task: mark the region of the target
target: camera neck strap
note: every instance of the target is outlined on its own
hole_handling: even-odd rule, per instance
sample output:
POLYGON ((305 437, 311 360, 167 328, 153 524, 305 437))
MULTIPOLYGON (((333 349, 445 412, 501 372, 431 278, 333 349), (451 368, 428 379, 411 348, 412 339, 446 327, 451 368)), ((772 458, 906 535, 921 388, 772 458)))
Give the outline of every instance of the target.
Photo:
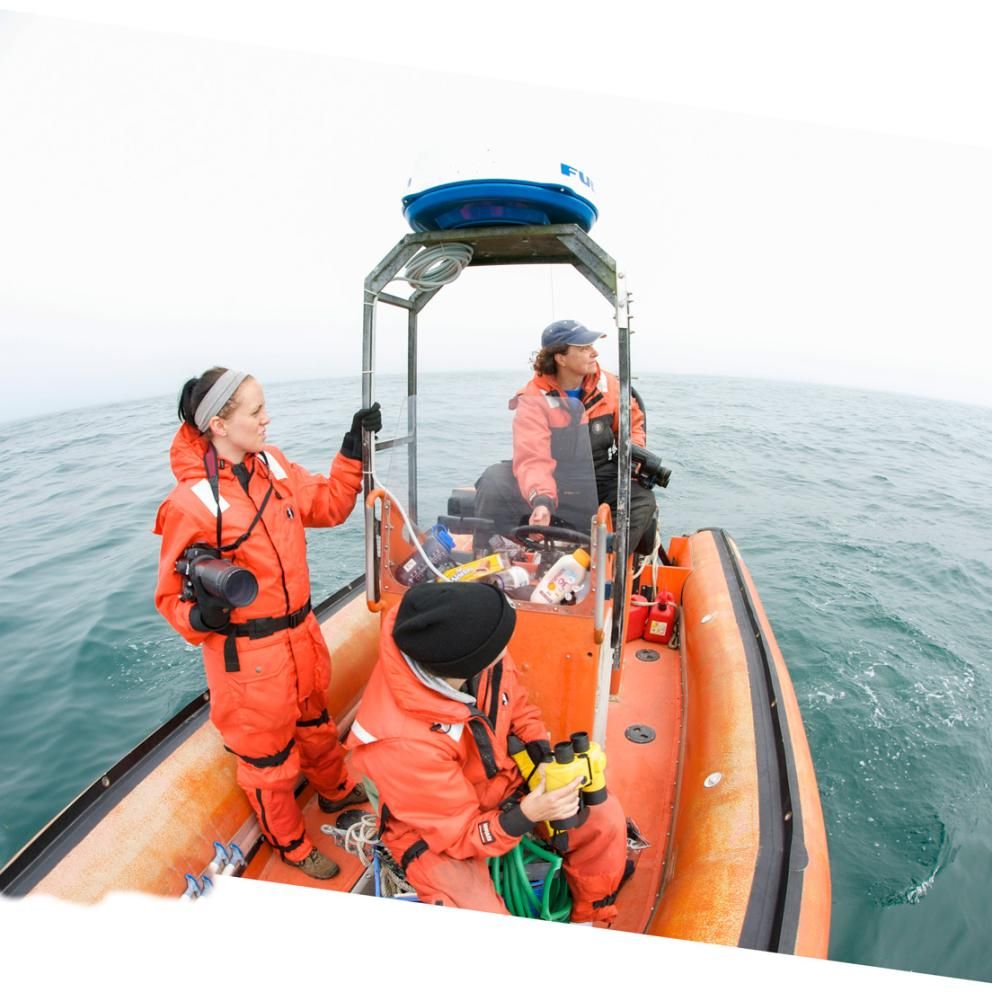
POLYGON ((228 545, 222 545, 222 514, 219 495, 218 458, 215 448, 210 444, 204 457, 204 465, 216 508, 216 550, 218 554, 234 551, 248 538, 259 521, 272 494, 274 487, 271 475, 269 477, 269 486, 253 519, 244 533, 235 541, 228 545))

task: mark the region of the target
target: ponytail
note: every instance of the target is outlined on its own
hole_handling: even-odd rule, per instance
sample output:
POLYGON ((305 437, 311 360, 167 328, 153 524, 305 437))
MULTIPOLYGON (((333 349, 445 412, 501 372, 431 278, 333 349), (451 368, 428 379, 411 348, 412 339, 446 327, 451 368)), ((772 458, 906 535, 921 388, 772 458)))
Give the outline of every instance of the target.
POLYGON ((193 401, 193 394, 199 382, 199 377, 192 377, 181 388, 178 405, 178 416, 179 420, 191 425, 193 424, 193 416, 195 409, 195 405, 193 401))
MULTIPOLYGON (((204 397, 210 389, 228 369, 221 367, 212 367, 198 377, 194 377, 186 381, 181 390, 178 403, 178 416, 181 421, 196 429, 195 414, 197 408, 204 397)), ((234 395, 219 413, 222 417, 228 415, 233 410, 234 402, 234 395)))
POLYGON ((564 354, 569 348, 569 344, 557 344, 541 349, 537 354, 533 363, 533 370, 539 374, 548 375, 555 375, 557 371, 557 365, 553 357, 558 354, 564 354))

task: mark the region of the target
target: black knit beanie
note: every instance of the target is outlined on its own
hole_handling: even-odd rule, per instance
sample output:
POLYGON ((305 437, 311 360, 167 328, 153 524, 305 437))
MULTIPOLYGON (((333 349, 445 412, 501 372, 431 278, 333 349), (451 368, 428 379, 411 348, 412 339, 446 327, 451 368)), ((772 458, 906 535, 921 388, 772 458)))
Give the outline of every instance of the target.
POLYGON ((445 582, 415 585, 406 591, 398 609, 392 636, 400 650, 442 678, 470 678, 490 665, 507 644, 514 630, 516 619, 515 611, 502 591, 491 585, 473 582, 445 582))

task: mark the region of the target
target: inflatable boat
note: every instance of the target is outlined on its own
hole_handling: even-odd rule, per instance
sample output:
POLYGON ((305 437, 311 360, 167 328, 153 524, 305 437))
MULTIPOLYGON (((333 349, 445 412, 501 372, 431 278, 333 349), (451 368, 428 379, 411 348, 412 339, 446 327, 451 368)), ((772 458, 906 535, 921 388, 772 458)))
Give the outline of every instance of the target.
MULTIPOLYGON (((608 755, 607 782, 628 818, 628 849, 637 867, 617 897, 614 929, 825 958, 831 906, 828 850, 815 773, 790 676, 754 583, 732 537, 718 528, 677 536, 647 555, 631 553, 628 534, 631 485, 644 483, 631 450, 630 297, 617 263, 575 223, 416 232, 400 240, 365 280, 363 404, 377 399, 376 334, 380 308, 395 307, 407 325, 408 369, 395 435, 363 438, 366 573, 315 608, 333 659, 331 705, 340 732, 346 736, 376 658, 381 617, 405 593, 401 565, 415 557, 430 527, 447 529, 455 562, 479 561, 483 551, 525 564, 536 580, 546 565, 581 547, 590 566, 581 588, 562 601, 546 603, 515 595, 518 622, 510 646, 528 690, 556 740, 582 729, 608 755), (419 318, 425 306, 448 284, 479 267, 537 263, 570 266, 597 289, 614 312, 620 388, 619 486, 614 510, 602 503, 576 527, 503 527, 477 512, 474 482, 483 468, 464 449, 445 461, 444 478, 422 479, 423 445, 416 409, 419 318), (404 272, 406 292, 386 290, 404 272)), ((202 899, 218 873, 371 896, 381 892, 378 862, 331 843, 336 815, 321 814, 312 788, 302 779, 297 792, 311 836, 327 840, 326 850, 343 866, 336 878, 320 882, 283 863, 265 842, 235 778, 235 762, 209 721, 209 696, 204 692, 119 762, 45 827, 0 871, 0 890, 9 897, 41 892, 85 904, 116 890, 133 890, 173 898, 202 899)))

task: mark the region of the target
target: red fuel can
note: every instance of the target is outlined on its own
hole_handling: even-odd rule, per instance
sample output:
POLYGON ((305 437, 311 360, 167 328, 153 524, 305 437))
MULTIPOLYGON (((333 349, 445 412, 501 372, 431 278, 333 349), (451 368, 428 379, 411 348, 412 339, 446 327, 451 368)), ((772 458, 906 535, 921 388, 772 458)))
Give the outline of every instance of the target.
POLYGON ((644 634, 645 625, 650 609, 647 598, 639 594, 633 594, 631 598, 631 604, 628 616, 628 623, 625 641, 629 641, 642 638, 644 634))
POLYGON ((674 597, 670 592, 662 590, 657 593, 655 605, 651 606, 646 618, 643 636, 645 640, 668 645, 672 639, 677 608, 675 604, 674 597))

